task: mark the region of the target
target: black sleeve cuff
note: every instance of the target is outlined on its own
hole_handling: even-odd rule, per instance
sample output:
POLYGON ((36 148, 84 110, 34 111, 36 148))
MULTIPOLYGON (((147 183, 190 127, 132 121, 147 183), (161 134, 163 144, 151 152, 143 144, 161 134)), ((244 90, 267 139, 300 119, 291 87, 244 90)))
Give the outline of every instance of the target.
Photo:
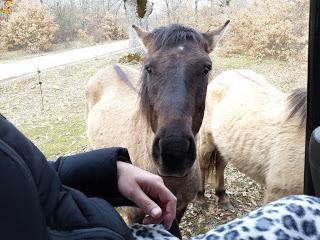
POLYGON ((117 177, 117 161, 121 161, 131 163, 128 151, 124 148, 105 148, 65 157, 61 157, 55 162, 51 164, 57 172, 62 183, 67 186, 80 190, 89 197, 100 197, 106 200, 112 205, 117 206, 132 205, 132 203, 123 197, 118 190, 117 177))

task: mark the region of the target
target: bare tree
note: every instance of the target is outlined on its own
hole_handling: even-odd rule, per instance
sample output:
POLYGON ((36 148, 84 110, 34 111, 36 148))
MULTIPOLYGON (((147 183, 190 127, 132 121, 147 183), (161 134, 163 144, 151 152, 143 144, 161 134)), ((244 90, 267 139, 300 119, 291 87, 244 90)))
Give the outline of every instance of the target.
POLYGON ((168 24, 175 23, 175 22, 179 22, 180 16, 177 15, 177 11, 181 6, 183 2, 183 0, 166 0, 166 12, 167 18, 169 13, 169 19, 167 21, 168 24))
POLYGON ((135 31, 133 30, 132 25, 134 24, 142 28, 143 29, 148 30, 149 26, 148 25, 148 18, 151 13, 152 13, 153 7, 153 3, 147 0, 142 1, 140 0, 124 0, 124 6, 127 18, 128 23, 129 45, 129 53, 132 54, 140 54, 143 50, 139 47, 141 46, 135 31))
POLYGON ((194 4, 195 12, 195 18, 196 24, 198 20, 199 8, 198 3, 199 5, 199 0, 195 0, 194 4))
POLYGON ((248 6, 249 3, 248 0, 233 0, 232 2, 233 6, 236 6, 234 7, 241 9, 239 8, 244 8, 248 6))

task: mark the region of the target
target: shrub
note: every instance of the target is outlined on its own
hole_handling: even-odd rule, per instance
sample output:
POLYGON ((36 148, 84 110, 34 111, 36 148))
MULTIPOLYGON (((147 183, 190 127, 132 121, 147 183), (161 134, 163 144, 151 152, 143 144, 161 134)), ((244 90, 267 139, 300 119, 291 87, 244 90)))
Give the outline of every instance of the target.
POLYGON ((24 48, 28 51, 33 52, 46 51, 51 47, 53 38, 56 31, 58 27, 54 22, 52 17, 49 13, 47 8, 44 5, 32 4, 22 1, 18 5, 10 16, 8 22, 5 23, 1 32, 0 38, 4 38, 3 42, 7 45, 5 46, 10 50, 14 50, 24 48))
POLYGON ((97 19, 97 17, 91 16, 92 17, 89 16, 84 18, 82 30, 88 35, 93 37, 94 41, 97 42, 108 41, 113 40, 124 39, 126 36, 126 31, 124 31, 123 26, 119 23, 121 22, 116 22, 115 18, 111 15, 107 15, 97 19))
POLYGON ((101 1, 75 1, 58 1, 50 3, 50 9, 55 18, 55 21, 59 24, 59 28, 55 36, 54 42, 57 43, 78 40, 88 42, 99 42, 111 40, 121 39, 125 37, 125 33, 123 25, 124 19, 123 17, 112 13, 112 9, 106 9, 106 6, 100 6, 101 1))
POLYGON ((227 35, 225 39, 225 44, 223 50, 226 55, 231 54, 244 54, 260 58, 265 57, 271 57, 284 60, 295 59, 304 59, 307 54, 308 28, 308 0, 278 1, 269 0, 258 4, 254 4, 240 13, 233 12, 230 27, 227 35))
MULTIPOLYGON (((6 52, 7 50, 7 45, 4 37, 3 34, 0 34, 0 53, 6 52)), ((3 32, 4 28, 5 21, 4 23, 4 21, 0 21, 0 33, 3 32)))
POLYGON ((56 33, 54 39, 54 43, 58 43, 76 40, 78 37, 78 30, 81 29, 82 20, 82 16, 80 15, 79 11, 76 7, 76 5, 71 2, 70 3, 65 1, 54 1, 56 2, 51 2, 50 9, 50 10, 54 17, 55 22, 59 25, 59 28, 56 33))
POLYGON ((94 41, 93 37, 87 34, 86 31, 85 31, 81 29, 79 29, 77 33, 77 38, 83 42, 89 43, 93 43, 94 41))
POLYGON ((124 26, 117 22, 115 20, 112 16, 105 16, 102 20, 100 26, 101 31, 103 35, 106 40, 114 40, 123 39, 127 37, 127 29, 124 29, 124 26))

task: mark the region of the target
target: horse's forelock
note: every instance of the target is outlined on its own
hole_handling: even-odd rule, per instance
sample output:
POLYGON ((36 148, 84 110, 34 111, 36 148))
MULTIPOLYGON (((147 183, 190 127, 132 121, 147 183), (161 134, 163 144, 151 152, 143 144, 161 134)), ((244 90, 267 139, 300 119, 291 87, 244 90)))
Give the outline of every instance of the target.
POLYGON ((203 38, 201 33, 192 28, 182 25, 178 24, 174 24, 167 27, 161 27, 157 29, 155 29, 152 33, 154 37, 154 46, 155 50, 158 50, 163 47, 170 47, 189 41, 197 43, 203 43, 203 38))
POLYGON ((288 118, 289 119, 293 118, 294 116, 298 116, 300 119, 301 126, 305 126, 306 122, 307 112, 307 93, 306 89, 302 88, 298 88, 300 89, 296 89, 287 97, 288 103, 288 107, 290 112, 288 118))

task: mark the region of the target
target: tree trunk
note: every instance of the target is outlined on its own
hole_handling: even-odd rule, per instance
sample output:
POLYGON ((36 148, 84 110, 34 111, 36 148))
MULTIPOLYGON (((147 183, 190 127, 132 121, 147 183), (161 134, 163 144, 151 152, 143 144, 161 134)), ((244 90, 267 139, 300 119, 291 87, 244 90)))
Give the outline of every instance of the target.
POLYGON ((170 10, 171 12, 170 7, 169 1, 171 0, 165 0, 166 8, 167 21, 168 25, 171 24, 171 15, 170 10))
POLYGON ((134 24, 142 28, 143 29, 148 30, 148 18, 149 16, 152 12, 153 5, 151 2, 147 1, 146 0, 145 13, 143 17, 139 17, 138 14, 138 1, 136 0, 125 0, 124 2, 124 6, 128 23, 129 46, 129 53, 132 54, 141 54, 143 51, 137 35, 132 26, 134 24))

